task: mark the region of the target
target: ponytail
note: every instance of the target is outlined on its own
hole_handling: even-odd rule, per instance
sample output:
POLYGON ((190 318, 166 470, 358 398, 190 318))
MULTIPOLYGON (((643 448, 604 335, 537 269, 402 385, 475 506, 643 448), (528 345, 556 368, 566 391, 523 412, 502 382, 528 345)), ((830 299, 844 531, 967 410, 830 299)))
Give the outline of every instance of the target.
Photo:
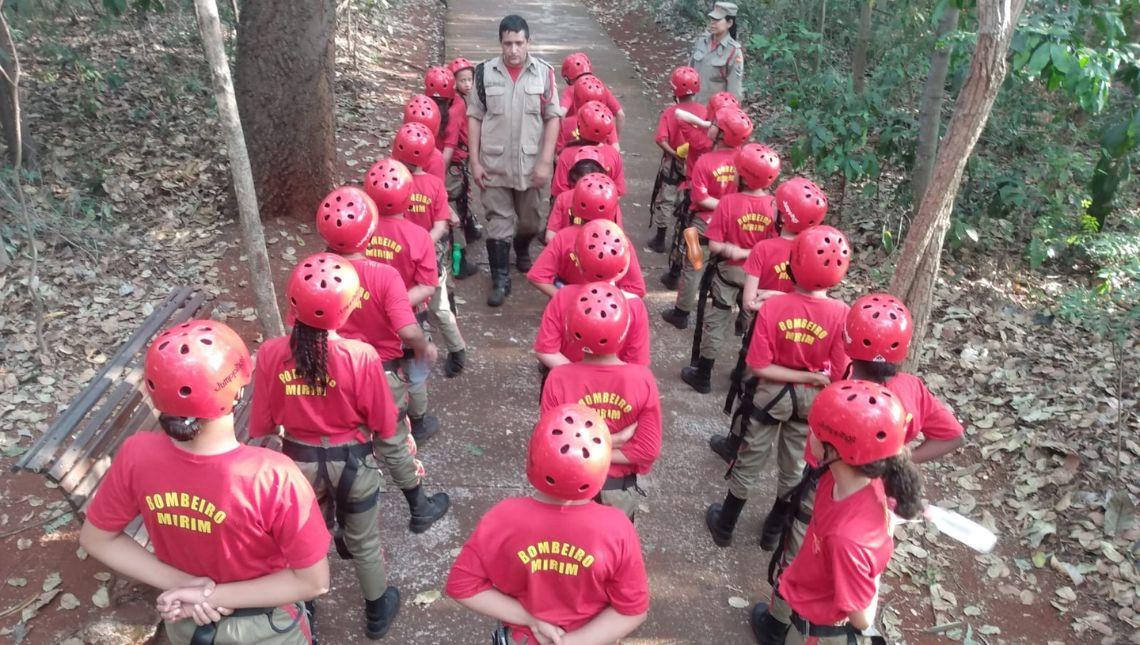
POLYGON ((885 385, 887 381, 897 375, 899 366, 898 364, 881 361, 869 361, 853 359, 850 364, 852 370, 853 378, 872 381, 876 383, 885 385))
POLYGON ((907 450, 898 455, 854 468, 861 473, 869 477, 882 479, 886 494, 896 500, 895 513, 905 519, 913 519, 921 514, 923 509, 922 498, 922 481, 920 472, 910 460, 909 451, 907 450))
MULTIPOLYGON (((447 129, 450 117, 449 110, 451 101, 440 97, 433 97, 436 104, 440 112, 441 120, 440 119, 439 131, 435 135, 437 139, 441 141, 447 129)), ((443 146, 437 146, 437 148, 441 148, 443 146)))
POLYGON ((165 414, 160 414, 159 419, 160 425, 166 434, 176 441, 183 442, 190 441, 196 438, 200 431, 200 424, 198 419, 190 417, 182 417, 165 414))
POLYGON ((737 39, 737 26, 736 17, 730 16, 726 16, 726 20, 730 20, 730 25, 728 31, 730 36, 735 40, 737 39))
POLYGON ((293 358, 296 364, 296 370, 301 376, 305 382, 312 386, 325 386, 328 381, 327 365, 328 345, 328 331, 309 326, 297 320, 294 325, 290 339, 290 347, 293 358))

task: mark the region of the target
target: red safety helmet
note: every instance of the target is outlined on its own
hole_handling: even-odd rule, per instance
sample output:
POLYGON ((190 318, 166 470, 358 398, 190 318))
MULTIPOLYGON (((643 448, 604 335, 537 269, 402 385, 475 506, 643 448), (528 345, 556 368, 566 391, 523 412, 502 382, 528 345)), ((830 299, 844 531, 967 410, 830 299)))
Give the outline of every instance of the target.
POLYGON ((290 313, 300 322, 317 329, 332 330, 340 328, 356 308, 361 296, 360 279, 354 267, 347 259, 332 253, 319 253, 302 260, 294 269, 287 286, 287 295, 290 313))
POLYGON ((853 360, 894 363, 900 363, 905 360, 913 332, 913 324, 909 311, 901 301, 888 293, 873 293, 859 298, 852 305, 845 321, 844 340, 846 353, 853 360))
POLYGON ((413 189, 413 180, 410 172, 404 164, 391 158, 385 158, 376 162, 369 170, 365 179, 365 191, 372 200, 380 216, 391 216, 400 215, 407 211, 413 189))
POLYGON ((375 228, 378 217, 377 207, 371 198, 360 188, 353 186, 343 186, 330 193, 322 202, 316 216, 316 226, 318 231, 332 250, 338 253, 360 253, 366 249, 375 228))
POLYGON ((405 106, 403 118, 404 123, 419 123, 425 125, 434 136, 440 130, 441 116, 439 108, 433 99, 424 95, 413 95, 405 106))
POLYGON ((420 123, 405 123, 400 127, 395 136, 392 148, 392 155, 396 160, 408 165, 423 167, 428 161, 435 150, 435 137, 427 127, 420 123))
POLYGON ((533 431, 529 446, 526 471, 528 479, 537 490, 556 499, 572 501, 590 500, 599 493, 607 476, 611 458, 611 436, 605 421, 593 409, 581 404, 565 404, 550 410, 543 415, 533 431))
POLYGON ((775 180, 779 173, 781 165, 779 155, 772 149, 766 145, 754 143, 747 143, 736 152, 734 163, 737 169, 738 175, 747 189, 752 190, 768 188, 775 180))
POLYGON ((698 72, 693 67, 683 66, 675 69, 670 76, 670 82, 675 97, 680 98, 697 94, 700 89, 700 77, 698 72))
POLYGON ((720 110, 729 107, 739 108, 739 102, 735 96, 728 92, 718 92, 710 97, 707 103, 706 112, 710 117, 715 117, 720 110))
POLYGON ((717 112, 715 123, 720 133, 722 142, 729 147, 737 147, 746 142, 753 130, 753 123, 746 113, 742 109, 731 107, 726 107, 717 112))
POLYGON ((454 99, 456 94, 454 74, 447 67, 433 66, 428 69, 425 75, 424 82, 424 94, 433 98, 454 99))
POLYGON ((608 282, 592 282, 583 285, 576 295, 566 322, 566 333, 569 339, 579 344, 585 352, 593 354, 617 354, 624 342, 630 326, 630 315, 625 296, 621 289, 608 282))
POLYGON ((232 412, 242 388, 251 382, 253 366, 248 349, 238 334, 225 324, 211 320, 190 320, 163 331, 153 340, 147 351, 144 368, 146 387, 154 407, 161 413, 179 417, 202 419, 212 419, 224 416, 232 412))
POLYGON ((580 106, 577 112, 579 139, 596 144, 604 142, 612 133, 614 128, 614 117, 609 108, 599 101, 590 101, 580 106))
POLYGON ((618 204, 619 198, 615 182, 605 174, 599 173, 591 173, 581 177, 575 186, 570 208, 574 216, 586 220, 604 219, 613 220, 618 204))
POLYGON ((793 281, 802 288, 811 291, 830 288, 841 282, 850 265, 850 251, 847 240, 839 230, 829 226, 817 226, 808 229, 797 235, 792 248, 789 264, 793 281))
POLYGON ((582 106, 591 101, 596 101, 604 103, 606 96, 606 86, 600 79, 592 75, 588 75, 580 78, 575 81, 573 87, 573 92, 574 104, 577 106, 582 106))
POLYGON ((611 220, 597 219, 585 223, 579 231, 575 241, 575 257, 584 277, 591 282, 598 281, 615 282, 625 276, 630 266, 632 251, 628 238, 620 226, 611 220))
POLYGON ((834 447, 842 461, 853 466, 864 465, 895 456, 901 452, 904 445, 906 412, 898 397, 884 386, 873 382, 858 380, 841 380, 829 385, 819 393, 808 414, 809 427, 819 440, 834 447))
POLYGON ((454 75, 456 75, 461 71, 468 69, 474 69, 475 65, 472 61, 464 57, 457 57, 450 62, 447 67, 450 72, 454 75))
POLYGON ((575 52, 565 57, 562 63, 561 70, 562 77, 571 83, 584 74, 593 74, 592 64, 588 56, 582 52, 575 52))
POLYGON ((778 185, 775 191, 778 212, 780 216, 782 229, 797 234, 810 227, 821 225, 828 209, 828 200, 820 188, 805 177, 794 177, 778 185))

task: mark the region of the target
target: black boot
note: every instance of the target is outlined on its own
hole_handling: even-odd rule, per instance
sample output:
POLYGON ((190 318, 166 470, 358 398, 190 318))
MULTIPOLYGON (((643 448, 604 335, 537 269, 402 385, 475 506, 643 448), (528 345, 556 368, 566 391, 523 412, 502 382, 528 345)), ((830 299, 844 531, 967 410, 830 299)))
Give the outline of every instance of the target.
POLYGON ((746 331, 747 327, 748 317, 745 312, 742 310, 739 311, 734 324, 734 335, 738 337, 742 337, 746 331))
POLYGON ((431 415, 425 415, 420 417, 409 417, 411 426, 410 431, 413 438, 416 442, 417 446, 421 446, 427 442, 440 428, 440 424, 437 418, 431 415))
POLYGON ((706 513, 706 524, 716 545, 725 548, 731 544, 732 536, 738 519, 746 500, 738 498, 729 491, 723 504, 715 503, 709 506, 706 513))
POLYGON ((465 367, 465 350, 459 350, 455 352, 449 352, 444 367, 445 377, 451 378, 461 373, 465 367))
POLYGON ((699 393, 705 394, 711 392, 711 374, 715 360, 700 357, 696 366, 687 366, 681 370, 681 379, 699 393))
POLYGON ((477 241, 483 238, 483 233, 474 217, 468 219, 464 226, 464 232, 466 239, 469 243, 477 241))
POLYGON ((513 245, 516 256, 516 266, 520 273, 525 275, 530 269, 533 263, 530 254, 530 246, 533 236, 520 236, 514 238, 513 245))
POLYGON ((678 286, 681 272, 670 270, 661 275, 660 282, 667 290, 676 290, 678 286))
POLYGON ((312 645, 319 645, 318 641, 318 637, 316 629, 316 609, 315 600, 304 601, 304 608, 308 619, 310 632, 312 637, 311 642, 312 645))
POLYGON ((389 630, 392 620, 399 611, 400 597, 398 589, 393 586, 389 586, 379 599, 365 601, 366 633, 368 638, 374 640, 383 638, 389 630))
POLYGON ((687 328, 689 323, 689 312, 683 311, 675 306, 672 308, 662 313, 662 319, 678 329, 683 330, 687 328))
POLYGON ((460 261, 459 272, 455 275, 456 279, 462 280, 472 276, 478 274, 479 270, 478 266, 468 260, 466 247, 465 249, 461 249, 461 257, 460 261))
POLYGON ((709 445, 713 452, 723 459, 727 463, 731 463, 737 458, 740 444, 739 440, 734 441, 734 437, 731 434, 727 436, 714 436, 710 438, 709 445))
POLYGON ((759 645, 784 645, 790 625, 780 621, 770 614, 768 603, 759 602, 753 609, 750 618, 750 624, 753 633, 759 645))
POLYGON ((761 548, 765 551, 774 551, 784 531, 785 523, 792 511, 792 506, 790 502, 781 499, 777 499, 764 521, 761 533, 761 548))
POLYGON ((487 301, 488 306, 495 307, 501 306, 509 294, 511 282, 509 260, 510 244, 509 240, 501 240, 487 239, 486 244, 492 284, 492 289, 488 296, 487 301))
POLYGON ((658 253, 663 253, 666 251, 665 240, 668 228, 662 227, 657 228, 655 237, 648 243, 648 249, 653 252, 658 253))
POLYGON ((412 488, 402 490, 408 503, 411 515, 409 526, 410 531, 417 534, 427 531, 434 523, 445 515, 449 508, 449 496, 445 493, 439 493, 429 496, 424 492, 422 483, 412 488))

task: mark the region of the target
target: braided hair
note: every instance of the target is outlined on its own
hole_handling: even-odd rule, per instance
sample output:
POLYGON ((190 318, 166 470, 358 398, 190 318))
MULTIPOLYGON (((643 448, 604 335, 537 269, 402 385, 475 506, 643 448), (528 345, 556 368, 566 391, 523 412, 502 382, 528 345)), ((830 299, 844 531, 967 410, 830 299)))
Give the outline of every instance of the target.
POLYGON ((915 465, 910 461, 909 450, 904 450, 904 452, 894 456, 864 465, 854 467, 859 473, 872 478, 882 478, 884 489, 887 495, 896 500, 895 513, 905 519, 913 519, 923 512, 922 494, 923 488, 920 473, 915 465))
POLYGON ((296 364, 296 370, 301 376, 305 382, 312 386, 326 386, 329 379, 327 368, 328 344, 328 331, 310 326, 296 320, 290 338, 290 347, 293 358, 296 364))
POLYGON ((447 129, 450 118, 449 112, 452 101, 441 97, 433 97, 434 102, 437 104, 441 117, 438 132, 433 134, 441 141, 447 129))

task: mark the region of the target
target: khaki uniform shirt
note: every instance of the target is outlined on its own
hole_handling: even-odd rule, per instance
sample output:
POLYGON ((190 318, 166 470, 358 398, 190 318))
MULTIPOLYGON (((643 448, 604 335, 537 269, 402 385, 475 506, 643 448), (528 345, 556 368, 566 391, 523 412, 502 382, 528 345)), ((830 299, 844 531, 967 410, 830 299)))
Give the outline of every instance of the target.
POLYGON ((482 122, 479 155, 487 174, 487 185, 526 190, 529 186, 529 178, 541 148, 544 122, 562 116, 557 94, 554 68, 548 63, 530 54, 516 82, 512 79, 500 56, 483 63, 483 69, 486 105, 481 102, 475 90, 467 103, 467 115, 482 122))
POLYGON ((713 47, 711 35, 707 34, 700 37, 695 44, 690 59, 690 65, 696 69, 700 75, 701 87, 696 99, 704 104, 713 94, 723 91, 729 91, 738 98, 742 100, 742 83, 744 66, 743 49, 741 45, 726 33, 722 40, 713 47))

